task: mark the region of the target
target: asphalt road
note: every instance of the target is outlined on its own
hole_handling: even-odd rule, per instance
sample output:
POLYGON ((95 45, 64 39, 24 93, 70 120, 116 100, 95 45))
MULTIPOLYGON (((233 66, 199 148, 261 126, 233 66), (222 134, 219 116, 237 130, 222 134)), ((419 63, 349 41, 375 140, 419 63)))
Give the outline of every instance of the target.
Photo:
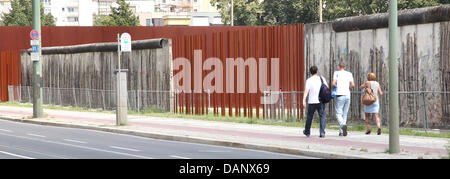
POLYGON ((274 153, 262 151, 198 144, 153 139, 141 137, 90 130, 59 127, 38 125, 0 120, 0 159, 305 159, 310 157, 274 153))

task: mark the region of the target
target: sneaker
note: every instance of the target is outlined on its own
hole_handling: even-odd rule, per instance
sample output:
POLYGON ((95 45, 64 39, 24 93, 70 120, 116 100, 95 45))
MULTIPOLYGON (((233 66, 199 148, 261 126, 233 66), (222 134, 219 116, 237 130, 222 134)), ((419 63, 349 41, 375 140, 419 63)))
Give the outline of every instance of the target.
POLYGON ((318 137, 322 138, 325 138, 325 135, 321 135, 318 137))
POLYGON ((368 135, 371 133, 371 130, 367 130, 365 134, 368 135))
POLYGON ((303 130, 303 134, 307 137, 311 136, 309 135, 311 134, 306 134, 306 132, 307 131, 303 130))
POLYGON ((347 125, 343 125, 342 129, 343 131, 343 136, 347 136, 347 125))
POLYGON ((339 133, 339 136, 343 136, 343 134, 341 133, 339 133))

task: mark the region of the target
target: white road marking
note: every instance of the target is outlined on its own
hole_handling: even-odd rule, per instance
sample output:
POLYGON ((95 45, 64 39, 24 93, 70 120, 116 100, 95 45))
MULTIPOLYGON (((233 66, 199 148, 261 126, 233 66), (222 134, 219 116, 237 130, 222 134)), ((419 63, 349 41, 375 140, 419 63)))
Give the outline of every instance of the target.
POLYGON ((185 159, 190 159, 190 158, 179 156, 174 155, 170 155, 170 157, 174 158, 185 159))
POLYGON ((88 142, 74 140, 68 139, 63 139, 66 141, 77 143, 87 144, 86 143, 88 142))
POLYGON ((25 159, 35 159, 33 158, 21 155, 11 153, 3 151, 0 151, 0 153, 3 153, 4 154, 13 156, 25 159))
POLYGON ((218 150, 199 150, 199 152, 214 153, 228 153, 232 151, 218 150))
POLYGON ((43 142, 56 144, 68 146, 80 148, 85 149, 98 151, 103 152, 113 153, 115 154, 129 156, 138 158, 149 159, 153 159, 152 157, 136 155, 125 153, 113 151, 100 149, 91 147, 82 146, 66 143, 51 141, 42 139, 30 138, 21 136, 17 136, 13 135, 5 134, 0 133, 0 135, 2 135, 19 138, 33 140, 43 142))
POLYGON ((13 132, 11 130, 1 129, 0 130, 0 131, 9 132, 13 132))
POLYGON ((28 133, 27 135, 38 137, 40 137, 45 138, 46 136, 36 134, 28 133))
POLYGON ((114 146, 109 146, 109 147, 117 149, 126 150, 131 151, 138 152, 141 150, 127 148, 114 146))

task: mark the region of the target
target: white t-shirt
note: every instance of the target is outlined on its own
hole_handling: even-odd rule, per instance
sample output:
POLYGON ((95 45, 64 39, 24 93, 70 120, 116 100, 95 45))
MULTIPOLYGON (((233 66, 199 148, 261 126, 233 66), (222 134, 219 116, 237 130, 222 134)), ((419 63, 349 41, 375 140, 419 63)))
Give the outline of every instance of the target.
MULTIPOLYGON (((306 81, 305 88, 307 88, 309 89, 308 100, 308 104, 316 104, 320 103, 319 99, 319 95, 321 84, 321 80, 318 75, 317 76, 313 76, 307 79, 306 81)), ((328 86, 328 85, 325 78, 323 76, 322 78, 324 84, 328 86)))
POLYGON ((350 82, 354 81, 352 73, 344 70, 342 71, 335 71, 333 75, 333 80, 337 80, 336 85, 337 86, 336 95, 341 95, 350 96, 350 82))

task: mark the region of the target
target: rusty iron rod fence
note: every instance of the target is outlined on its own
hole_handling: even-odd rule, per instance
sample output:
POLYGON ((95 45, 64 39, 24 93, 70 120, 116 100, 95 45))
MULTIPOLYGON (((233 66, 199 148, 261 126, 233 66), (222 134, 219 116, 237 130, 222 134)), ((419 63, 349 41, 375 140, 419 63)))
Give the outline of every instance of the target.
MULTIPOLYGON (((191 91, 193 90, 195 82, 194 75, 195 66, 194 61, 195 55, 193 50, 201 50, 202 54, 201 59, 203 65, 208 58, 217 58, 222 64, 226 64, 226 58, 241 58, 245 60, 253 57, 259 65, 261 57, 269 60, 273 58, 279 58, 279 78, 275 80, 279 83, 279 88, 284 91, 298 91, 303 89, 304 77, 304 58, 303 35, 303 24, 295 24, 297 25, 275 26, 247 26, 244 28, 233 28, 227 31, 210 32, 173 38, 173 59, 186 58, 189 62, 191 67, 194 67, 191 72, 192 80, 190 81, 191 91)), ((249 79, 250 69, 245 71, 245 93, 240 93, 212 92, 208 94, 204 88, 201 89, 202 93, 186 93, 182 92, 177 94, 177 101, 174 109, 176 113, 202 115, 208 112, 207 108, 212 108, 213 115, 220 116, 231 116, 257 118, 262 118, 261 114, 264 109, 263 104, 260 100, 263 95, 262 90, 258 88, 257 93, 249 93, 249 79), (209 103, 205 103, 207 98, 209 98, 209 103)), ((272 72, 268 64, 267 69, 268 84, 273 84, 270 78, 272 72)), ((201 72, 201 78, 203 79, 213 70, 219 69, 212 69, 201 72)), ((227 69, 224 68, 217 72, 223 74, 224 78, 229 75, 227 69)), ((235 70, 234 73, 234 87, 237 87, 237 75, 235 70)), ((223 89, 227 89, 227 83, 223 79, 223 89)), ((181 69, 172 71, 175 74, 179 73, 181 69)))

